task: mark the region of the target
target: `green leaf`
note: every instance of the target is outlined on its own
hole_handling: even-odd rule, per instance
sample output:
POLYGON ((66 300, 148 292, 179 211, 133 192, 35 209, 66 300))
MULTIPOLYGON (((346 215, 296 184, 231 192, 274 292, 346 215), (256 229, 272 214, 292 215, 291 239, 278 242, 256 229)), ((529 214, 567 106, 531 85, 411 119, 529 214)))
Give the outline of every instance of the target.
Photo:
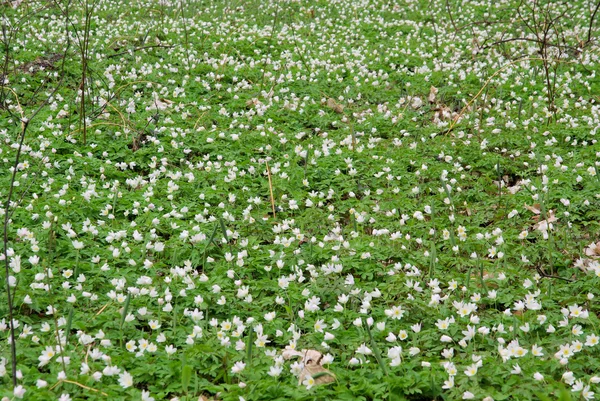
POLYGON ((183 391, 187 393, 189 384, 190 384, 192 372, 192 367, 189 365, 185 365, 182 369, 182 374, 181 378, 183 391))
POLYGON ((121 315, 120 328, 121 330, 123 326, 127 315, 131 299, 131 293, 128 293, 127 297, 126 298, 124 306, 121 315))

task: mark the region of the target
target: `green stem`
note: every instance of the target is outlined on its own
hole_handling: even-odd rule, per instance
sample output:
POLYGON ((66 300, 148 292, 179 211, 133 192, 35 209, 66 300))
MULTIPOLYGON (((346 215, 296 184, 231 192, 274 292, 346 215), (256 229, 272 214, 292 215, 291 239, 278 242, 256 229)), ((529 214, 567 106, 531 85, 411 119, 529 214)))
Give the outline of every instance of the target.
POLYGON ((465 287, 467 288, 467 293, 470 293, 470 289, 469 287, 470 281, 470 277, 472 268, 470 265, 467 272, 465 287))
POLYGON ((78 249, 76 253, 76 258, 74 271, 73 276, 76 280, 77 278, 79 268, 80 252, 78 249))
POLYGON ((387 368, 385 364, 382 359, 380 351, 372 335, 372 333, 368 324, 365 320, 363 323, 369 336, 374 355, 383 372, 388 377, 388 373, 387 368))

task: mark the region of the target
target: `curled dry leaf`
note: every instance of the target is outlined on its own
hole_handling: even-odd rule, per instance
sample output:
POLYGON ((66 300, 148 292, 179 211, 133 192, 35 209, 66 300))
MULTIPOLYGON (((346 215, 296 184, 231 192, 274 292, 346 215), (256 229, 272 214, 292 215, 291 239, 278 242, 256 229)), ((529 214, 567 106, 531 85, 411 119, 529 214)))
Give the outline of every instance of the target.
POLYGON ((295 357, 302 357, 302 363, 306 365, 310 363, 316 364, 320 364, 323 356, 319 351, 315 350, 310 350, 304 349, 300 351, 290 349, 286 349, 282 352, 282 356, 287 360, 291 359, 295 357))
POLYGON ((327 107, 331 109, 335 112, 340 114, 343 113, 344 109, 344 106, 338 103, 332 98, 328 98, 327 101, 327 107))
POLYGON ((528 210, 537 215, 539 215, 541 212, 541 208, 540 204, 535 204, 532 206, 530 206, 526 204, 524 204, 524 207, 528 210))
POLYGON ((282 356, 283 356, 285 360, 293 359, 292 358, 297 356, 302 357, 305 355, 301 352, 296 350, 290 349, 286 349, 282 352, 282 356))
POLYGON ((585 248, 585 255, 592 258, 600 258, 600 241, 599 241, 595 243, 592 243, 585 248))
POLYGON ((323 355, 319 351, 303 349, 302 351, 287 349, 282 352, 282 356, 287 360, 297 357, 301 357, 304 368, 301 372, 299 378, 299 385, 309 376, 313 377, 315 381, 315 384, 326 384, 335 381, 335 375, 330 371, 324 368, 322 364, 323 355))
POLYGON ((146 109, 146 110, 150 111, 151 110, 165 110, 171 106, 174 102, 168 99, 162 98, 163 99, 155 98, 146 109))
POLYGON ((504 188, 505 186, 505 185, 504 181, 500 181, 494 180, 491 182, 493 183, 495 187, 500 188, 504 188))
POLYGON ((574 267, 579 269, 584 272, 588 273, 597 274, 597 272, 600 268, 600 264, 597 257, 593 257, 591 258, 581 258, 577 259, 574 263, 574 267))
POLYGON ((550 210, 547 214, 547 219, 545 220, 540 221, 533 226, 534 231, 535 230, 541 231, 543 232, 548 230, 550 224, 557 221, 558 219, 552 210, 550 210))
POLYGON ((436 87, 432 86, 430 88, 430 92, 428 96, 428 101, 433 104, 436 100, 436 96, 438 92, 438 90, 436 87))
POLYGON ((515 194, 521 189, 521 184, 522 186, 523 181, 519 180, 514 186, 511 186, 507 187, 508 192, 509 192, 514 195, 515 194))
POLYGON ((555 212, 553 210, 549 210, 546 214, 546 219, 539 221, 541 212, 541 208, 540 204, 535 204, 531 206, 524 204, 525 208, 535 214, 536 216, 533 217, 533 220, 538 222, 533 226, 533 229, 543 232, 547 232, 551 223, 558 221, 558 218, 555 216, 555 212))
POLYGON ((263 103, 257 98, 253 98, 246 101, 246 106, 249 107, 257 106, 258 105, 263 103))
POLYGON ((434 112, 433 121, 435 123, 439 123, 444 121, 455 120, 457 116, 457 113, 451 110, 448 106, 444 105, 439 105, 435 108, 434 112))
POLYGON ((315 381, 315 385, 331 383, 335 381, 335 375, 330 371, 326 369, 320 365, 313 365, 309 364, 304 366, 304 368, 301 372, 299 378, 299 385, 303 383, 307 376, 311 376, 315 381))
POLYGON ((416 110, 423 106, 423 102, 421 98, 416 96, 411 98, 410 97, 411 107, 416 110))

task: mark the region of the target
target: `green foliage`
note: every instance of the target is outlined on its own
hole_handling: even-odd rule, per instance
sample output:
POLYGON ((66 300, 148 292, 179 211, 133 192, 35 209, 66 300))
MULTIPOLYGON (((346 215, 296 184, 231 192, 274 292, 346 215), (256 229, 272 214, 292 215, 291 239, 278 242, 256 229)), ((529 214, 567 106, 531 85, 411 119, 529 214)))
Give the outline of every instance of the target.
MULTIPOLYGON (((330 1, 92 1, 86 99, 87 137, 84 143, 80 122, 82 67, 77 47, 82 34, 86 1, 65 4, 30 1, 6 9, 0 50, 7 61, 0 74, 8 82, 0 88, 0 196, 6 200, 24 117, 43 106, 30 124, 19 160, 16 191, 8 210, 8 258, 17 322, 17 364, 26 399, 128 399, 308 400, 453 400, 465 398, 503 400, 590 399, 597 390, 598 278, 600 187, 598 136, 597 32, 585 2, 571 2, 537 10, 550 15, 563 11, 559 42, 548 41, 554 61, 541 60, 528 2, 330 1), (309 385, 300 358, 288 361, 281 356, 285 349, 320 351, 325 370, 311 374, 313 380, 336 377, 332 383, 309 385), (555 110, 551 106, 543 69, 547 62, 552 67, 555 110), (63 55, 67 31, 73 46, 63 55)), ((0 397, 12 397, 6 301, 0 306, 0 397)))

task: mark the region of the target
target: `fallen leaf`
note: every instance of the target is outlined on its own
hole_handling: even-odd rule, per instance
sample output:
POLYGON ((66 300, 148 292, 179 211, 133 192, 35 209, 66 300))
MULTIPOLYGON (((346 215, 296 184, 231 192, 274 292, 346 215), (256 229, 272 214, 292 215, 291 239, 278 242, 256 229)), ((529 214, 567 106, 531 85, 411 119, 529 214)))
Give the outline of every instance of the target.
POLYGON ((320 364, 322 357, 322 353, 316 350, 310 350, 304 349, 300 351, 296 350, 287 349, 282 352, 284 359, 288 360, 294 357, 302 357, 302 363, 306 365, 311 363, 314 364, 320 364))
POLYGON ((514 186, 507 187, 508 192, 512 193, 510 194, 515 194, 521 189, 521 185, 522 181, 518 181, 514 186))
POLYGON ((173 104, 174 102, 170 100, 166 99, 161 99, 155 98, 146 109, 149 110, 165 110, 173 104))
POLYGON ((328 98, 327 101, 327 106, 335 112, 340 114, 343 113, 344 109, 344 106, 338 103, 332 98, 328 98))
POLYGON ((253 98, 246 101, 246 106, 248 107, 255 106, 261 104, 260 100, 256 98, 253 98))
POLYGON ((600 256, 600 241, 595 243, 591 243, 585 250, 585 255, 594 258, 599 258, 600 256))
POLYGON ((583 259, 581 258, 577 259, 574 263, 574 267, 578 268, 583 272, 596 274, 596 273, 600 268, 600 264, 597 257, 593 257, 595 258, 587 258, 583 259))
POLYGON ((541 231, 543 232, 548 231, 549 225, 550 224, 559 220, 558 219, 552 210, 550 210, 547 215, 547 219, 540 221, 533 226, 534 231, 535 230, 541 231))
POLYGON ((310 350, 304 349, 300 351, 289 349, 285 349, 282 353, 283 358, 287 360, 296 357, 302 357, 302 363, 304 367, 299 376, 299 384, 300 386, 307 376, 312 376, 316 384, 326 384, 335 381, 335 375, 330 371, 326 369, 322 366, 322 361, 323 357, 322 353, 316 350, 310 350))
POLYGON ((530 206, 526 204, 524 204, 524 207, 528 210, 537 215, 539 215, 541 212, 541 208, 540 204, 535 204, 532 206, 530 206))
POLYGON ((299 378, 299 386, 306 378, 306 376, 311 376, 315 380, 315 384, 325 384, 330 383, 335 381, 335 375, 330 371, 326 369, 320 365, 305 365, 304 369, 301 372, 299 378))
POLYGON ((444 121, 453 120, 457 117, 457 113, 452 111, 450 108, 445 105, 438 105, 434 111, 433 122, 438 123, 444 121))
POLYGON ((284 359, 288 360, 294 357, 298 356, 303 357, 304 354, 302 352, 295 350, 289 349, 287 349, 282 352, 282 357, 283 355, 284 359))
POLYGON ((413 97, 410 99, 411 103, 411 107, 414 109, 419 109, 421 106, 422 108, 423 103, 422 99, 419 97, 413 97))
POLYGON ((436 100, 436 96, 438 92, 438 89, 433 86, 430 87, 430 92, 427 99, 428 99, 429 102, 433 104, 436 100))

